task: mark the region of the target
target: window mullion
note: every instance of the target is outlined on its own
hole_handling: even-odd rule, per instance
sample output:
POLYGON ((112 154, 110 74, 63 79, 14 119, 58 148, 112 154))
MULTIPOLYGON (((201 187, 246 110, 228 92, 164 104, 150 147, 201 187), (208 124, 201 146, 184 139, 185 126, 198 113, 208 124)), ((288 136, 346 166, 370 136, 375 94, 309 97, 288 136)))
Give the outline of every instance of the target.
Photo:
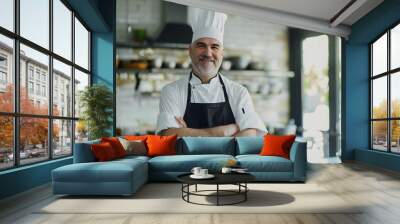
MULTIPOLYGON (((53 86, 53 59, 52 55, 49 55, 49 62, 48 81, 49 85, 48 86, 48 92, 49 92, 48 96, 49 100, 49 108, 48 112, 50 117, 49 116, 48 123, 48 145, 49 159, 53 159, 53 121, 52 117, 53 115, 53 92, 52 94, 53 86)), ((49 48, 50 52, 53 52, 53 0, 49 0, 49 48)))
POLYGON ((368 148, 373 149, 373 140, 374 142, 373 135, 373 120, 372 122, 373 116, 373 81, 372 77, 373 67, 373 50, 372 43, 369 47, 369 53, 370 51, 369 60, 370 64, 369 69, 370 69, 369 74, 369 83, 370 87, 369 96, 369 101, 370 105, 369 106, 369 114, 370 120, 369 124, 370 138, 369 145, 371 146, 368 148))
MULTIPOLYGON (((72 27, 71 32, 72 37, 71 40, 71 47, 72 45, 71 52, 71 58, 72 62, 71 71, 71 85, 72 97, 71 114, 72 112, 71 117, 76 118, 75 115, 75 23, 74 19, 75 17, 75 13, 76 12, 72 11, 71 18, 72 27)), ((72 155, 74 154, 75 136, 75 132, 76 120, 73 120, 71 126, 72 124, 71 137, 71 145, 72 155)))
MULTIPOLYGON (((14 142, 14 166, 19 166, 20 162, 19 148, 20 142, 20 118, 15 115, 20 113, 20 107, 19 103, 20 99, 20 42, 18 38, 14 38, 14 61, 13 65, 14 77, 14 112, 15 112, 14 117, 14 136, 13 134, 14 142)), ((20 32, 20 16, 19 12, 20 6, 20 0, 14 0, 14 30, 18 36, 20 32)))
MULTIPOLYGON (((91 66, 92 66, 91 57, 91 38, 92 36, 90 32, 88 32, 88 43, 89 41, 88 46, 88 70, 91 72, 93 70, 91 66)), ((92 85, 92 81, 90 78, 90 85, 92 85)))
MULTIPOLYGON (((391 107, 391 78, 392 76, 390 72, 389 74, 387 74, 388 91, 387 95, 388 99, 388 118, 392 118, 391 107)), ((387 71, 390 71, 390 60, 391 62, 390 53, 391 49, 390 40, 391 40, 390 35, 391 35, 390 30, 387 33, 387 71)), ((388 152, 391 152, 391 141, 392 143, 391 136, 391 128, 392 120, 388 121, 388 144, 388 152)))

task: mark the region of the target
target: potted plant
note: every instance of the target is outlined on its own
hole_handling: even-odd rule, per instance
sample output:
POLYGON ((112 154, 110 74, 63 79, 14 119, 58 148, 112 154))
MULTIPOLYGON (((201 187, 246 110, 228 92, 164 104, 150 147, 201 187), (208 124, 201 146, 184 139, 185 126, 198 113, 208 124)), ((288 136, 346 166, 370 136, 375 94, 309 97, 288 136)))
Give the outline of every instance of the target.
POLYGON ((111 135, 108 132, 112 125, 113 102, 112 93, 109 88, 104 85, 100 84, 95 84, 87 87, 79 94, 80 96, 79 105, 82 110, 81 118, 83 119, 84 123, 87 128, 89 141, 91 140, 111 135))

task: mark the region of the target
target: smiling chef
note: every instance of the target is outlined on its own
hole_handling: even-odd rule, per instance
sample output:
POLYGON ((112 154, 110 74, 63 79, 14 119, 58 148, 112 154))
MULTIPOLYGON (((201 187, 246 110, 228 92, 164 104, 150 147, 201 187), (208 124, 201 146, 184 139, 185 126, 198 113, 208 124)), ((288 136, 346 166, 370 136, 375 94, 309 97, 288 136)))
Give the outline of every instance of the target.
POLYGON ((157 132, 163 135, 194 136, 252 136, 261 135, 266 132, 265 126, 259 116, 255 111, 251 98, 246 88, 224 77, 219 71, 223 58, 224 49, 223 44, 224 25, 227 18, 226 14, 198 8, 190 8, 188 13, 189 21, 193 31, 193 38, 188 50, 192 63, 192 70, 188 76, 167 85, 162 89, 157 122, 157 132))

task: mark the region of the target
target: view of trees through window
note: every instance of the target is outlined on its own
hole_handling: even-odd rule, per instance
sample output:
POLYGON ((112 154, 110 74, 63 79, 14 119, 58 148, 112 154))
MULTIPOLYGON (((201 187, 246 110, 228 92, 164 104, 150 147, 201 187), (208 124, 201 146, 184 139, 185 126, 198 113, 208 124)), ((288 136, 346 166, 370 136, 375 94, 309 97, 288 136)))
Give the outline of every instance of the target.
POLYGON ((79 119, 79 111, 80 91, 90 84, 90 53, 90 32, 68 5, 60 0, 19 0, 19 6, 12 0, 0 0, 0 7, 0 164, 1 170, 72 155, 74 141, 87 140, 87 133, 86 126, 77 124, 82 123, 79 119), (14 24, 14 18, 20 14, 19 24, 14 24), (16 9, 20 13, 14 15, 16 9))
POLYGON ((386 32, 370 45, 371 57, 371 107, 372 112, 371 117, 371 144, 373 149, 378 150, 397 153, 400 153, 400 67, 400 25, 397 25, 386 32))

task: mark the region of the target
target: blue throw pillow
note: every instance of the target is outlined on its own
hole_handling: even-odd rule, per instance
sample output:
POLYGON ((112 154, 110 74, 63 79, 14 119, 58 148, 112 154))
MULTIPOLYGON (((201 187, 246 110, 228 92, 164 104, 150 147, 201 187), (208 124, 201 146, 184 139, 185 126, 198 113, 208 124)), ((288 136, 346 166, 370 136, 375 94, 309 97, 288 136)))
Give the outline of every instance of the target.
POLYGON ((191 155, 200 154, 221 154, 234 155, 235 151, 235 143, 233 137, 182 137, 182 146, 181 150, 182 150, 180 154, 187 154, 191 155))
POLYGON ((236 151, 236 155, 253 154, 258 154, 260 153, 263 146, 263 137, 238 137, 236 138, 237 146, 236 151))

